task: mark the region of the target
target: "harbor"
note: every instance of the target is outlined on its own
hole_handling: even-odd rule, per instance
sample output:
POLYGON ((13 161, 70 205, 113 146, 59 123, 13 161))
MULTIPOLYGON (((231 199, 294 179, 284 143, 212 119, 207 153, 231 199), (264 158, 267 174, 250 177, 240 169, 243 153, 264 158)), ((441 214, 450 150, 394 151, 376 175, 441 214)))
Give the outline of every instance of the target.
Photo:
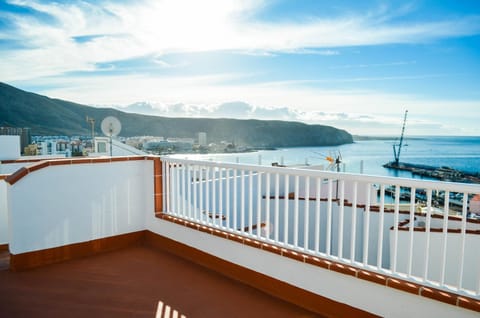
POLYGON ((393 150, 394 160, 383 165, 384 168, 403 171, 407 171, 411 173, 413 177, 419 176, 421 178, 428 178, 450 182, 473 183, 480 183, 480 173, 470 173, 449 167, 445 166, 437 167, 426 165, 400 162, 400 156, 404 140, 404 135, 408 112, 408 110, 406 110, 404 115, 402 128, 400 138, 398 144, 393 144, 393 150))

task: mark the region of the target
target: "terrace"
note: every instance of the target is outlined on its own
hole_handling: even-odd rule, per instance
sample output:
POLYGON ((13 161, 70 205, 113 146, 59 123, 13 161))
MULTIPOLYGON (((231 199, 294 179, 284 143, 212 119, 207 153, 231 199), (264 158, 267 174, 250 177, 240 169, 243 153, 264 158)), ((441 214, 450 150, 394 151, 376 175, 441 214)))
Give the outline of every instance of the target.
POLYGON ((299 307, 278 299, 164 251, 147 247, 141 244, 120 250, 16 273, 0 270, 0 293, 2 297, 0 304, 0 313, 2 317, 30 316, 41 317, 84 317, 88 316, 103 317, 221 317, 229 316, 248 317, 260 316, 265 317, 315 317, 315 314, 299 307))
MULTIPOLYGON (((435 315, 439 317, 477 316, 480 309, 480 254, 476 251, 480 241, 480 221, 469 217, 469 205, 480 192, 480 186, 474 185, 390 178, 293 168, 230 164, 137 156, 132 157, 92 158, 49 160, 30 163, 4 162, 1 167, 15 165, 16 172, 0 176, 0 194, 6 204, 0 206, 0 244, 9 249, 11 274, 0 276, 0 284, 9 286, 7 282, 25 273, 49 271, 72 262, 46 266, 45 265, 120 249, 127 256, 130 248, 134 252, 159 253, 145 262, 154 267, 159 260, 173 253, 201 271, 205 267, 237 282, 232 284, 251 293, 258 302, 252 316, 264 316, 263 309, 282 308, 282 313, 297 312, 293 315, 356 316, 385 316, 394 317, 435 315), (452 193, 461 203, 460 207, 449 202, 452 193), (420 205, 417 193, 426 194, 420 205), (436 201, 440 193, 444 199, 439 205, 436 201), (39 267, 33 271, 17 272, 39 267)), ((197 305, 204 309, 236 299, 228 294, 220 292, 197 305)), ((192 298, 172 292, 169 302, 180 308, 189 308, 192 298)), ((182 276, 174 265, 161 270, 173 278, 182 276)), ((234 312, 244 305, 239 302, 228 308, 234 312)), ((81 259, 86 262, 114 253, 81 259)), ((162 285, 162 280, 153 275, 152 282, 162 285)), ((186 312, 187 317, 198 312, 186 312)))

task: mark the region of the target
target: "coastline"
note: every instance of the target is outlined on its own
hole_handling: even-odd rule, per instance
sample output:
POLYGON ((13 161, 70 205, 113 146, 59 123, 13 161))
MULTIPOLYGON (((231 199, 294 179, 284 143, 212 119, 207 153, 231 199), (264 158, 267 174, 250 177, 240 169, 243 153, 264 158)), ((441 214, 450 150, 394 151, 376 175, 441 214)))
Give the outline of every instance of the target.
MULTIPOLYGON (((190 158, 196 160, 203 160, 247 164, 255 164, 270 165, 275 162, 288 166, 310 165, 327 167, 329 163, 325 160, 325 156, 340 152, 342 156, 342 171, 349 173, 359 173, 382 176, 424 179, 429 177, 418 175, 412 176, 411 171, 394 170, 383 168, 384 164, 393 160, 392 149, 393 139, 370 139, 355 141, 354 143, 337 146, 283 148, 279 147, 274 150, 258 149, 252 152, 223 153, 193 154, 177 154, 171 155, 178 158, 190 158)), ((465 136, 467 137, 437 136, 414 139, 407 138, 408 145, 403 149, 401 161, 434 167, 446 166, 470 174, 480 173, 480 137, 465 136)))

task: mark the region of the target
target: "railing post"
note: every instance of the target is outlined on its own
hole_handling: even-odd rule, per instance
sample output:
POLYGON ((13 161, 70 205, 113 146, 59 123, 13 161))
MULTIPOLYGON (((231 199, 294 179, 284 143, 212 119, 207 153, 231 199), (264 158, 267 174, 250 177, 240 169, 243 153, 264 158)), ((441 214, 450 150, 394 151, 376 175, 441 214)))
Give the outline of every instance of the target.
POLYGON ((410 206, 409 223, 410 227, 409 228, 409 238, 408 259, 408 273, 407 271, 408 276, 412 276, 413 254, 414 243, 415 211, 415 197, 416 189, 412 187, 411 192, 411 202, 410 206))
POLYGON ((187 216, 186 202, 188 198, 187 195, 186 186, 186 174, 185 172, 186 168, 186 164, 182 164, 181 167, 181 188, 183 199, 181 203, 182 207, 181 215, 185 217, 186 216, 187 216))
POLYGON ((316 181, 315 208, 315 236, 314 234, 315 242, 315 252, 319 254, 320 241, 320 237, 321 213, 320 209, 321 203, 321 178, 317 176, 316 181))
POLYGON ((378 235, 377 256, 377 266, 379 269, 382 268, 383 252, 383 230, 384 226, 385 194, 385 186, 383 183, 380 188, 380 202, 379 219, 378 226, 379 230, 378 235))
POLYGON ((287 173, 284 178, 285 188, 284 193, 285 191, 284 198, 284 244, 288 246, 288 217, 289 211, 288 213, 289 207, 289 174, 287 173))
POLYGON ((468 200, 468 193, 463 193, 462 215, 461 234, 461 249, 460 258, 459 271, 458 284, 457 284, 459 291, 462 291, 464 270, 465 254, 466 231, 468 200))
POLYGON ((226 214, 226 219, 225 226, 229 229, 231 229, 231 225, 230 223, 231 217, 230 208, 231 210, 230 199, 230 184, 231 180, 230 175, 231 169, 227 169, 229 168, 225 169, 225 174, 226 194, 226 206, 225 211, 227 215, 226 214))
POLYGON ((209 215, 210 211, 210 168, 207 166, 205 169, 205 212, 204 210, 205 215, 205 219, 207 223, 210 223, 209 215))
POLYGON ((251 169, 249 172, 249 181, 248 198, 249 196, 248 203, 248 232, 251 236, 253 233, 253 185, 253 172, 251 169))
POLYGON ((352 205, 351 234, 351 244, 350 259, 351 263, 355 263, 356 249, 356 242, 357 218, 357 202, 358 182, 354 180, 353 185, 353 194, 352 205))
POLYGON ((280 201, 279 197, 280 189, 280 174, 277 172, 275 175, 275 214, 274 218, 275 222, 274 224, 275 228, 274 233, 274 238, 275 242, 279 242, 279 205, 280 201))
POLYGON ((198 166, 194 164, 193 169, 193 210, 193 216, 195 220, 198 220, 199 218, 197 202, 197 190, 200 183, 198 175, 198 166))
POLYGON ((194 184, 192 179, 192 175, 191 173, 192 167, 188 164, 187 166, 186 164, 187 172, 187 181, 186 179, 187 187, 187 196, 188 214, 188 218, 191 219, 193 218, 192 213, 192 209, 193 205, 192 200, 192 187, 194 184))
POLYGON ((204 197, 204 173, 205 169, 203 166, 199 166, 199 205, 198 212, 200 217, 200 221, 203 223, 205 222, 204 213, 203 215, 204 197))
POLYGON ((216 170, 217 169, 213 168, 211 170, 211 179, 212 185, 211 198, 211 211, 209 211, 211 218, 210 217, 211 223, 215 226, 217 226, 217 212, 218 210, 216 197, 217 193, 216 188, 217 181, 216 170))
POLYGON ((366 187, 367 185, 366 197, 365 208, 364 229, 363 251, 363 264, 364 266, 368 265, 369 253, 370 228, 370 190, 371 184, 367 182, 366 187))
POLYGON ((304 250, 309 250, 309 216, 310 194, 309 196, 310 188, 310 178, 308 175, 306 178, 305 176, 305 180, 304 211, 304 250))
POLYGON ((242 169, 241 172, 241 202, 241 209, 240 214, 241 220, 240 224, 241 226, 240 231, 243 232, 245 231, 245 170, 242 169))
POLYGON ((440 283, 443 286, 445 283, 446 264, 447 258, 447 251, 448 231, 448 227, 449 205, 449 195, 450 195, 449 191, 445 191, 444 198, 445 198, 444 205, 443 223, 442 228, 443 239, 442 250, 441 274, 440 283))
POLYGON ((328 179, 328 189, 327 210, 326 231, 326 254, 331 257, 331 242, 332 212, 332 206, 333 202, 332 200, 333 184, 332 179, 328 179))
POLYGON ((395 200, 394 211, 393 238, 393 249, 392 253, 393 257, 393 264, 391 264, 392 272, 395 273, 397 272, 397 266, 398 238, 398 234, 399 212, 400 190, 400 185, 396 185, 395 188, 395 200))
POLYGON ((261 223, 262 211, 261 207, 262 199, 261 195, 262 189, 262 174, 259 172, 257 172, 257 206, 256 210, 257 214, 257 219, 256 223, 257 227, 256 226, 257 232, 257 237, 261 237, 261 230, 262 228, 261 223))
POLYGON ((340 203, 339 207, 338 230, 338 257, 342 258, 343 260, 343 251, 344 219, 344 211, 345 189, 345 184, 344 180, 338 180, 336 181, 338 182, 340 181, 340 199, 339 197, 340 203))
POLYGON ((238 201, 237 188, 238 188, 237 184, 238 180, 237 175, 237 171, 239 170, 235 169, 233 171, 233 189, 234 193, 233 212, 233 229, 236 230, 238 229, 238 219, 237 221, 238 215, 238 210, 237 212, 238 206, 238 201))
POLYGON ((427 194, 427 204, 426 225, 425 229, 426 237, 426 243, 424 253, 424 263, 423 280, 426 281, 428 280, 429 257, 430 251, 429 246, 430 248, 430 233, 432 208, 431 204, 432 198, 432 189, 428 189, 427 194))
POLYGON ((297 174, 294 179, 294 225, 293 223, 294 231, 294 239, 293 243, 294 247, 298 247, 298 237, 299 217, 299 177, 297 174))
POLYGON ((265 201, 265 210, 266 214, 265 219, 266 228, 265 237, 266 239, 270 239, 270 234, 271 230, 274 230, 271 228, 270 215, 270 180, 271 176, 269 172, 266 175, 265 196, 266 200, 265 201))
POLYGON ((162 163, 163 167, 162 172, 163 178, 162 178, 164 183, 162 187, 163 191, 163 212, 170 212, 170 199, 171 201, 170 194, 170 171, 168 162, 164 161, 162 163))

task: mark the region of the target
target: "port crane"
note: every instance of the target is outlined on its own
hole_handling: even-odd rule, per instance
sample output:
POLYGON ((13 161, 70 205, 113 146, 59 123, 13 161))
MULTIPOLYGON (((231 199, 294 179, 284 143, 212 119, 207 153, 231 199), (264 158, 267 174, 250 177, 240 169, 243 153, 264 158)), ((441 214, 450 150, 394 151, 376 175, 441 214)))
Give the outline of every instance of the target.
POLYGON ((401 150, 403 142, 404 134, 405 129, 408 110, 406 110, 404 116, 403 124, 399 144, 393 144, 393 148, 395 165, 398 166, 400 157, 401 150), (398 148, 398 153, 397 151, 398 148))

